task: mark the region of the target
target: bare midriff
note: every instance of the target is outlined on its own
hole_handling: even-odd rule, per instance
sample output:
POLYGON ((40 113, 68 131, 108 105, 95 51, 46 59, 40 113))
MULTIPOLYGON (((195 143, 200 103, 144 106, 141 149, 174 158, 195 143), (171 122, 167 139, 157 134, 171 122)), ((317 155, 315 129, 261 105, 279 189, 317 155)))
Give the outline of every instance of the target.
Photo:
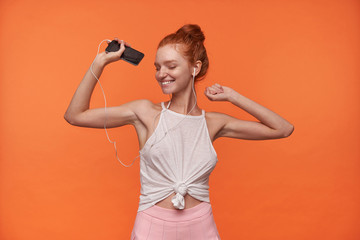
MULTIPOLYGON (((171 194, 171 195, 155 204, 156 205, 160 207, 171 209, 174 209, 179 210, 174 207, 172 202, 171 201, 172 197, 176 195, 175 193, 171 194)), ((202 201, 196 199, 192 197, 188 194, 187 193, 184 197, 185 205, 184 209, 191 208, 201 203, 202 201)))

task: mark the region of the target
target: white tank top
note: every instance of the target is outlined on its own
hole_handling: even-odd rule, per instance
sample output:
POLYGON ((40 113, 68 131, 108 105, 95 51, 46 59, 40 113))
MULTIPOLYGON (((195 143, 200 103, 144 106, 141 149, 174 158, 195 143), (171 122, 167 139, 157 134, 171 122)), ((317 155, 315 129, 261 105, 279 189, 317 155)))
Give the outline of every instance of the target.
POLYGON ((184 119, 186 115, 175 112, 166 108, 161 101, 162 111, 160 114, 159 121, 153 133, 146 142, 143 148, 139 151, 141 155, 140 160, 140 175, 141 191, 138 212, 147 209, 175 192, 176 194, 172 199, 173 206, 178 209, 184 209, 185 206, 184 197, 186 193, 201 201, 210 202, 209 195, 209 176, 215 167, 218 160, 217 155, 210 138, 205 117, 205 111, 202 109, 202 115, 196 116, 189 115, 184 119), (168 132, 168 130, 177 125, 178 126, 168 132))

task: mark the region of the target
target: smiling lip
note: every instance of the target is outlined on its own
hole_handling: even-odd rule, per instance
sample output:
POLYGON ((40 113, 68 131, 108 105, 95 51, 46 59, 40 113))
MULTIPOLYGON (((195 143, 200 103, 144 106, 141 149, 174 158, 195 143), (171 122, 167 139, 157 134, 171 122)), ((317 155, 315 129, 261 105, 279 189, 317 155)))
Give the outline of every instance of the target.
POLYGON ((170 80, 168 81, 159 81, 160 85, 162 86, 166 86, 174 82, 176 80, 170 80))

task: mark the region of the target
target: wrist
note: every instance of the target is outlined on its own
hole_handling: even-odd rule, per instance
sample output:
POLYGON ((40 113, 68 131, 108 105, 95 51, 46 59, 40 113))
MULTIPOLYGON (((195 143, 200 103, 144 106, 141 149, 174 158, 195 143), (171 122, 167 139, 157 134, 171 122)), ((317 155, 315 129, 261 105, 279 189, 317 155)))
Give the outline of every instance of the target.
POLYGON ((239 95, 239 93, 234 90, 233 90, 229 93, 228 100, 229 102, 234 103, 239 95))
POLYGON ((95 59, 94 61, 94 65, 99 66, 97 67, 104 68, 108 63, 106 61, 106 60, 102 54, 98 54, 95 59))

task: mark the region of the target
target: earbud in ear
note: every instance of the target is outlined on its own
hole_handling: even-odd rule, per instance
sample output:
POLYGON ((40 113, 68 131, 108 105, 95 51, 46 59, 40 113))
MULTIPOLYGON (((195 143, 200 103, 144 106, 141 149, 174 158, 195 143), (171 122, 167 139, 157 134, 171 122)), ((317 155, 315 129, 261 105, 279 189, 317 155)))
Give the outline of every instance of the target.
POLYGON ((192 75, 195 75, 195 67, 194 70, 194 74, 192 75))

